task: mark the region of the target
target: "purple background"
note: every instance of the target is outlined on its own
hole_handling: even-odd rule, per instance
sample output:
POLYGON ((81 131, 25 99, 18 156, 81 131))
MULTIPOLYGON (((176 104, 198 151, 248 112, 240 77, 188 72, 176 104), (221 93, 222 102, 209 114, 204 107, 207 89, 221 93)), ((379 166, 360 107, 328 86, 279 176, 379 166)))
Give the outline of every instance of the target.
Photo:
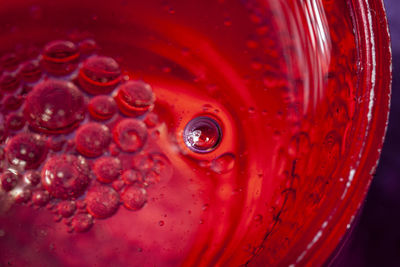
POLYGON ((361 214, 358 223, 353 231, 348 242, 337 257, 331 267, 370 267, 374 266, 381 267, 396 267, 400 266, 400 122, 400 78, 397 74, 400 70, 400 0, 384 0, 388 17, 392 40, 393 64, 393 78, 391 112, 389 119, 389 125, 379 165, 361 214))

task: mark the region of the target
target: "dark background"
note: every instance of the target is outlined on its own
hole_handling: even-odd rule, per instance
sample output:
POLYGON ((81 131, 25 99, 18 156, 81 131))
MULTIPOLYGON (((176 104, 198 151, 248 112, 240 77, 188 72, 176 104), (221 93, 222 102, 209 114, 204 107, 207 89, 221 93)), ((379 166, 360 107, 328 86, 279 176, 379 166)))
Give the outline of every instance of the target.
POLYGON ((370 267, 374 266, 385 267, 400 267, 400 78, 397 74, 400 70, 400 0, 384 0, 388 17, 392 40, 393 66, 393 78, 391 108, 389 120, 389 125, 378 168, 359 219, 358 223, 351 234, 348 242, 336 258, 331 267, 370 267))

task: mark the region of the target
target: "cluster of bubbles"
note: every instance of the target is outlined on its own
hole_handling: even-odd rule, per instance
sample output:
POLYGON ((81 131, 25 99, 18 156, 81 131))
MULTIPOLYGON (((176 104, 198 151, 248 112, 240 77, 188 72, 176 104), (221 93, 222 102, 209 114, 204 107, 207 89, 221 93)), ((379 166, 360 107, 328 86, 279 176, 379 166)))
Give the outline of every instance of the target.
POLYGON ((1 57, 0 96, 1 105, 0 124, 0 194, 5 194, 17 203, 39 207, 46 207, 54 213, 56 221, 63 221, 68 227, 68 231, 84 232, 91 228, 95 219, 104 219, 114 215, 122 204, 128 210, 136 211, 142 209, 146 204, 148 187, 163 180, 168 181, 172 175, 172 167, 167 157, 152 146, 148 146, 150 133, 158 123, 156 114, 150 111, 154 108, 155 96, 150 85, 142 81, 131 80, 123 75, 119 63, 111 57, 99 55, 97 43, 90 38, 77 42, 59 40, 48 42, 38 53, 9 53, 1 57))

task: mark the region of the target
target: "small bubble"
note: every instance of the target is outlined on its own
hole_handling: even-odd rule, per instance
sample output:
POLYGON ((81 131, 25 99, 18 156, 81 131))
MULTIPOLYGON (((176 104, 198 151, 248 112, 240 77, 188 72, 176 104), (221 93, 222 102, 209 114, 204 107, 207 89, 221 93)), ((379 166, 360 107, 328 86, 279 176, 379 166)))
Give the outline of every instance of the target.
POLYGON ((95 122, 91 122, 86 124, 82 126, 77 130, 75 139, 76 145, 76 149, 83 155, 89 157, 97 157, 103 154, 107 150, 109 145, 111 141, 111 135, 110 131, 107 126, 95 122))
POLYGON ((9 114, 6 118, 6 121, 5 121, 7 129, 11 130, 12 131, 16 131, 20 130, 24 127, 25 123, 25 120, 22 114, 16 113, 11 113, 13 114, 9 114))
POLYGON ((71 223, 72 228, 77 232, 81 233, 83 232, 87 232, 93 225, 93 218, 90 214, 82 213, 81 213, 74 216, 71 223))
POLYGON ((124 205, 127 209, 136 211, 140 209, 144 206, 147 201, 147 194, 146 189, 132 185, 126 188, 123 192, 121 196, 124 205))
POLYGON ((0 77, 0 87, 1 91, 10 92, 14 91, 18 88, 20 84, 20 80, 18 76, 16 74, 10 73, 3 73, 0 77))
POLYGON ((25 203, 26 203, 30 200, 31 200, 32 193, 30 189, 28 188, 23 188, 25 189, 21 189, 15 196, 15 202, 20 204, 25 203))
POLYGON ((113 138, 115 142, 123 151, 128 152, 135 152, 139 150, 144 146, 147 139, 147 129, 145 123, 139 120, 130 118, 122 120, 114 127, 113 132, 113 138))
POLYGON ((28 95, 25 102, 24 109, 24 114, 26 119, 32 128, 41 132, 52 133, 64 133, 71 132, 84 118, 86 111, 84 96, 81 92, 73 83, 61 80, 56 80, 50 79, 36 85, 28 95))
POLYGON ((155 100, 155 96, 150 85, 146 83, 139 81, 128 81, 120 86, 116 95, 115 100, 121 112, 128 116, 139 116, 153 109, 155 100))
POLYGON ((90 55, 94 53, 99 49, 96 42, 92 39, 85 39, 80 42, 78 46, 79 46, 80 53, 81 55, 86 56, 90 55))
POLYGON ((0 178, 1 184, 2 189, 7 192, 13 189, 17 184, 20 178, 18 173, 13 172, 9 171, 6 171, 1 174, 0 178))
POLYGON ((47 155, 47 151, 46 142, 39 135, 31 133, 21 133, 11 138, 7 145, 6 154, 8 159, 10 163, 14 165, 23 167, 27 169, 33 169, 39 166, 43 162, 47 155))
POLYGON ((121 161, 117 158, 106 156, 96 160, 94 164, 93 170, 98 180, 104 183, 109 183, 115 180, 120 176, 122 169, 121 161))
POLYGON ((140 183, 143 181, 143 176, 140 171, 135 170, 131 169, 123 172, 122 177, 125 183, 129 185, 129 184, 140 183))
POLYGON ((119 83, 121 79, 121 70, 119 65, 116 60, 110 57, 100 56, 92 56, 85 60, 79 73, 79 83, 84 90, 89 93, 94 95, 110 93, 119 83))
POLYGON ((99 185, 91 188, 88 192, 86 196, 87 208, 88 212, 94 217, 103 219, 112 216, 117 210, 119 206, 120 198, 119 194, 112 188, 108 186, 104 185, 99 185))
POLYGON ((23 97, 14 95, 6 95, 3 100, 2 102, 2 106, 6 109, 11 111, 12 110, 17 110, 20 108, 24 101, 23 97))
POLYGON ((65 75, 70 73, 76 69, 77 65, 77 61, 79 57, 79 51, 76 45, 69 41, 61 40, 57 40, 49 43, 45 46, 42 55, 42 60, 41 62, 44 69, 48 72, 54 75, 65 75))
POLYGON ((34 186, 38 184, 39 184, 41 177, 39 172, 35 170, 29 170, 25 172, 23 176, 24 181, 28 184, 30 184, 34 186))
POLYGON ((37 190, 32 193, 32 202, 36 205, 42 207, 46 205, 50 200, 50 196, 48 192, 43 190, 37 190))
POLYGON ((73 215, 76 210, 76 203, 73 201, 60 201, 62 202, 58 203, 58 212, 62 217, 67 218, 73 215))
POLYGON ((20 55, 19 57, 16 53, 10 52, 12 53, 7 53, 0 57, 0 66, 4 69, 9 71, 13 71, 17 68, 20 61, 20 55))
POLYGON ((40 67, 39 61, 35 60, 31 60, 33 61, 28 61, 21 64, 21 68, 19 72, 22 79, 26 82, 32 83, 38 81, 42 75, 42 71, 40 67))
POLYGON ((90 114, 94 119, 101 120, 107 120, 111 118, 116 114, 117 110, 117 106, 113 98, 109 96, 105 95, 98 95, 100 96, 96 96, 91 99, 88 105, 88 110, 90 114))
POLYGON ((89 174, 89 168, 88 164, 84 158, 71 155, 56 155, 47 160, 42 170, 42 184, 51 195, 56 198, 66 199, 80 196, 84 192, 90 181, 89 174))
POLYGON ((216 173, 221 174, 229 172, 232 170, 235 164, 235 156, 231 153, 225 153, 212 161, 211 164, 211 170, 215 172, 216 173))

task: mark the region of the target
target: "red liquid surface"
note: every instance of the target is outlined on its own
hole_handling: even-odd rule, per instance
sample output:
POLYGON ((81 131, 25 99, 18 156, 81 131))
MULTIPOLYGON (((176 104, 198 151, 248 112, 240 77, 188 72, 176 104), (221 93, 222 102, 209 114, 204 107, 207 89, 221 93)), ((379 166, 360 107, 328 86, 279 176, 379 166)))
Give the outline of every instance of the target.
POLYGON ((117 1, 99 4, 91 1, 69 1, 63 4, 47 0, 40 4, 6 2, 0 17, 2 50, 1 107, 2 116, 1 155, 0 264, 17 266, 236 266, 247 264, 254 266, 294 263, 307 247, 302 240, 311 233, 308 229, 313 225, 322 225, 337 201, 346 195, 353 164, 357 159, 365 129, 357 114, 367 112, 367 107, 355 105, 365 97, 358 86, 358 55, 350 8, 345 0, 301 4, 282 1, 117 1), (212 123, 193 128, 189 140, 185 136, 186 125, 200 117, 212 123), (259 261, 251 261, 256 254, 259 261))

